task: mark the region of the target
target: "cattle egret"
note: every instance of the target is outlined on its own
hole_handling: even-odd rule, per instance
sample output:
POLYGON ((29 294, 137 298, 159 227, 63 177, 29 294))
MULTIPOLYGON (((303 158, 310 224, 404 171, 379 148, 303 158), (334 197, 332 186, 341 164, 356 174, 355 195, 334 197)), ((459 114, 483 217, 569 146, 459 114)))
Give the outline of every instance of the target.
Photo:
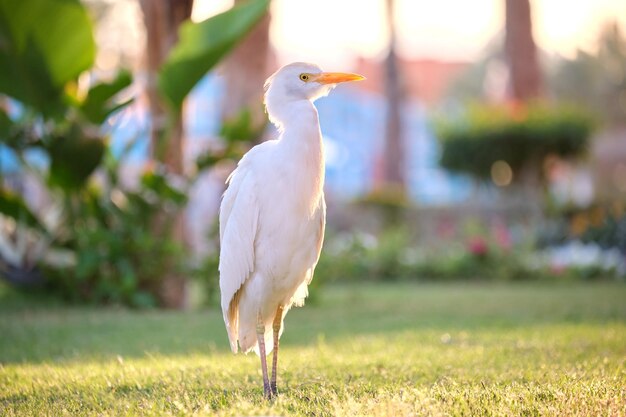
POLYGON ((283 320, 290 307, 303 305, 321 250, 325 228, 324 173, 324 152, 317 111, 312 101, 327 94, 338 83, 365 79, 357 74, 324 72, 316 65, 305 63, 293 63, 282 67, 265 82, 265 104, 270 121, 276 125, 280 133, 277 140, 270 140, 256 146, 246 153, 226 182, 228 186, 220 206, 220 239, 221 245, 219 266, 220 276, 221 306, 232 352, 237 353, 239 346, 243 352, 255 351, 260 357, 264 384, 264 395, 268 399, 277 394, 276 373, 279 340, 283 329, 283 320), (268 377, 266 356, 273 350, 271 383, 268 377))

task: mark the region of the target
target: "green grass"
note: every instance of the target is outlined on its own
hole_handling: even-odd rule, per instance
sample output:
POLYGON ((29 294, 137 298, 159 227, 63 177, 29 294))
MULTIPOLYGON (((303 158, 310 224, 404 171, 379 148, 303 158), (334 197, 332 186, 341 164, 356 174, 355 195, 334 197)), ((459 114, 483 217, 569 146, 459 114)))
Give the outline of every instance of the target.
POLYGON ((53 416, 270 415, 351 416, 452 415, 501 416, 589 415, 624 416, 626 408, 626 286, 622 283, 549 285, 533 284, 365 285, 323 288, 315 304, 289 312, 281 348, 278 399, 271 403, 263 400, 258 357, 230 354, 220 313, 216 310, 181 312, 137 312, 120 309, 70 308, 54 305, 34 306, 29 303, 0 299, 0 384, 0 416, 53 416))

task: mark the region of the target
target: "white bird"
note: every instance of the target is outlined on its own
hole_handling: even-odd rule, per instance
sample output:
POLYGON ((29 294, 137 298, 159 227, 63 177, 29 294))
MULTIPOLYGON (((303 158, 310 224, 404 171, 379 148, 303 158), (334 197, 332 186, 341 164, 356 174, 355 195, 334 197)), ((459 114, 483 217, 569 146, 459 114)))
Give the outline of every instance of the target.
POLYGON ((281 68, 265 82, 265 105, 270 121, 276 125, 280 133, 277 140, 270 140, 256 146, 246 153, 226 182, 229 186, 223 196, 220 209, 220 255, 219 268, 222 311, 232 351, 236 354, 239 346, 244 353, 254 349, 261 359, 265 397, 270 398, 277 394, 276 373, 279 339, 283 329, 283 318, 291 307, 303 305, 321 250, 325 228, 324 173, 324 151, 317 113, 312 101, 328 94, 337 83, 365 79, 357 74, 323 72, 317 65, 306 63, 292 63, 281 68), (268 378, 266 356, 273 350, 271 384, 268 378))

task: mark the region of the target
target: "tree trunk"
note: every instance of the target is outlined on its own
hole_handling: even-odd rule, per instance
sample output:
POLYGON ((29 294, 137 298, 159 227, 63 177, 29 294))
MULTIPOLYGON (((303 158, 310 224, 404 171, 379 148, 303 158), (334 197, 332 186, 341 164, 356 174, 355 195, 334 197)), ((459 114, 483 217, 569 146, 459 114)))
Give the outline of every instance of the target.
POLYGON ((524 102, 541 96, 542 88, 542 81, 535 42, 532 33, 531 9, 529 0, 506 0, 506 35, 505 50, 510 70, 511 98, 516 101, 524 102))
MULTIPOLYGON (((224 97, 223 108, 223 119, 227 120, 238 116, 240 112, 246 109, 251 113, 253 125, 258 126, 263 125, 266 121, 263 106, 263 86, 264 82, 271 72, 271 61, 269 37, 270 17, 268 12, 226 59, 223 68, 228 94, 224 97)), ((235 5, 246 2, 244 0, 236 0, 235 5)))
MULTIPOLYGON (((516 105, 522 105, 530 100, 540 98, 542 94, 542 80, 537 51, 532 32, 532 23, 531 6, 529 0, 505 0, 506 26, 505 52, 510 70, 510 97, 516 105)), ((543 198, 540 180, 540 174, 543 164, 543 160, 528 160, 520 173, 520 182, 527 204, 528 219, 535 224, 540 224, 542 216, 543 198)))
POLYGON ((385 67, 385 84, 387 103, 387 116, 385 134, 385 145, 383 151, 383 186, 391 188, 405 194, 405 168, 402 121, 402 108, 404 100, 404 95, 402 87, 402 81, 395 50, 395 27, 393 15, 394 5, 394 0, 387 0, 387 11, 390 34, 389 51, 384 63, 385 67))
MULTIPOLYGON (((163 162, 169 173, 176 175, 183 175, 183 143, 184 133, 182 119, 182 114, 168 114, 157 90, 157 74, 169 51, 175 44, 178 39, 178 29, 181 23, 190 18, 193 4, 193 0, 139 0, 143 12, 146 31, 146 61, 147 82, 146 89, 152 121, 150 131, 150 150, 152 158, 163 162)), ((177 272, 173 264, 169 271, 165 271, 159 292, 160 301, 167 308, 183 308, 186 301, 186 279, 177 272)), ((186 241, 184 231, 184 214, 181 210, 176 216, 173 229, 170 237, 185 247, 186 241)), ((169 231, 163 229, 162 225, 166 223, 163 219, 157 219, 154 226, 155 236, 161 236, 169 231)))
MULTIPOLYGON (((168 146, 160 152, 160 145, 161 137, 166 129, 168 120, 165 108, 159 96, 157 86, 157 74, 169 51, 178 40, 178 28, 182 22, 190 18, 193 4, 193 0, 140 0, 146 31, 146 64, 147 80, 146 91, 150 108, 152 121, 150 134, 151 140, 151 155, 162 161, 164 156, 169 154, 168 150, 173 150, 175 154, 180 154, 177 150, 181 148, 182 129, 179 134, 172 138, 167 138, 168 146)), ((168 159, 172 168, 179 167, 182 174, 182 164, 170 157, 168 159)), ((178 116, 174 123, 179 121, 182 115, 178 116)))

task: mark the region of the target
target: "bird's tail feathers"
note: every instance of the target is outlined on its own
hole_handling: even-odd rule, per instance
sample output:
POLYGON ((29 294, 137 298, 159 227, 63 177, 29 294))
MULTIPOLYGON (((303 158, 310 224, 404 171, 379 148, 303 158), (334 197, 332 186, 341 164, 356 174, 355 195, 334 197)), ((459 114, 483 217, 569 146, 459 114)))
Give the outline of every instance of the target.
POLYGON ((228 333, 229 342, 231 350, 234 354, 238 353, 238 342, 237 338, 238 330, 232 328, 230 323, 226 320, 229 320, 225 317, 227 331, 228 333))
POLYGON ((241 288, 235 294, 230 302, 228 307, 224 313, 224 321, 225 321, 229 339, 230 346, 233 353, 237 353, 238 351, 239 318, 239 301, 241 294, 241 288))

